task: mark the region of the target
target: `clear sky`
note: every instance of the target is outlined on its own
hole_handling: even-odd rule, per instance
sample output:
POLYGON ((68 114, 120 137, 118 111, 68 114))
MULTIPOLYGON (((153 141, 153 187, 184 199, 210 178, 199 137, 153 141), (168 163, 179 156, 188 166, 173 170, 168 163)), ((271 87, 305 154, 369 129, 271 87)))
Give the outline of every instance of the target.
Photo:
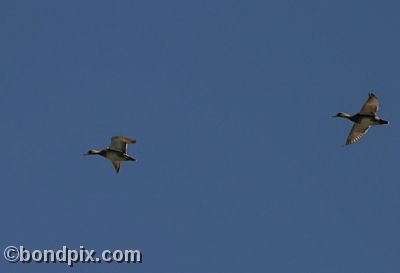
POLYGON ((64 264, 10 264, 1 257, 0 272, 51 272, 248 273, 252 272, 317 273, 397 273, 400 267, 400 189, 398 169, 400 80, 400 30, 399 3, 395 1, 296 1, 292 0, 260 1, 177 0, 121 1, 6 1, 0 1, 0 111, 2 154, 0 158, 0 176, 1 252, 8 245, 22 245, 29 249, 58 249, 65 245, 74 250, 82 246, 99 251, 106 249, 139 249, 143 254, 143 264, 77 264, 72 269, 64 264), (380 116, 390 121, 391 125, 372 128, 358 144, 344 147, 351 122, 330 117, 340 111, 356 113, 372 90, 381 100, 380 116), (88 149, 106 147, 113 135, 126 135, 138 140, 127 151, 139 161, 123 163, 117 176, 110 162, 100 157, 82 157, 88 149))

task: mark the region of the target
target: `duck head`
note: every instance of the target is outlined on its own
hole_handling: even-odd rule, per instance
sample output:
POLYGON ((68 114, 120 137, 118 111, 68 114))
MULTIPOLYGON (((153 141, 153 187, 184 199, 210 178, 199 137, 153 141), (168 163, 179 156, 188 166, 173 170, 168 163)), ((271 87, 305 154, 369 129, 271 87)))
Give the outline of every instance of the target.
POLYGON ((344 112, 340 112, 333 116, 334 117, 339 117, 348 118, 352 115, 350 115, 344 112))
POLYGON ((87 153, 83 154, 84 156, 93 155, 97 155, 101 154, 101 151, 96 150, 92 149, 93 150, 89 150, 87 153))

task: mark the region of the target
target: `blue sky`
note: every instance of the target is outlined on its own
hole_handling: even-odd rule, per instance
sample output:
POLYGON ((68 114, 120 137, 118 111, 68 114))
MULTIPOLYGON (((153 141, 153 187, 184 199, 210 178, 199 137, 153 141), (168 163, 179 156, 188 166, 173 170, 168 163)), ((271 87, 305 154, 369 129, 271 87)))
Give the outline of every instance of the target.
POLYGON ((291 273, 398 272, 400 265, 400 192, 397 148, 400 137, 398 104, 400 100, 399 5, 396 1, 159 1, 49 1, 1 1, 0 6, 0 118, 2 133, 0 211, 2 218, 0 243, 2 250, 8 245, 22 245, 29 249, 59 249, 64 245, 77 250, 81 245, 99 252, 105 249, 140 249, 143 254, 143 264, 77 264, 72 269, 63 264, 11 264, 1 259, 0 272, 146 272, 203 273, 284 272, 291 273), (343 147, 352 123, 330 117, 340 110, 356 114, 371 90, 381 99, 380 116, 390 121, 391 125, 374 128, 356 145, 343 147), (81 155, 89 149, 106 147, 112 135, 126 135, 137 139, 137 144, 129 146, 129 152, 139 162, 123 164, 117 176, 110 163, 102 158, 86 158, 81 155))

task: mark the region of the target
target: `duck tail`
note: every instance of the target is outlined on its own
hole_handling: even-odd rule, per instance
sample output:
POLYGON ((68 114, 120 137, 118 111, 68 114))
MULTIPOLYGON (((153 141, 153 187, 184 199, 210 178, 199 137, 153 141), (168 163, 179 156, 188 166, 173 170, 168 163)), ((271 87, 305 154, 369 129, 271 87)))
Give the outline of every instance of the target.
POLYGON ((381 119, 379 121, 380 124, 389 124, 389 121, 388 121, 381 119))
POLYGON ((127 161, 138 161, 134 158, 129 156, 127 157, 127 161))

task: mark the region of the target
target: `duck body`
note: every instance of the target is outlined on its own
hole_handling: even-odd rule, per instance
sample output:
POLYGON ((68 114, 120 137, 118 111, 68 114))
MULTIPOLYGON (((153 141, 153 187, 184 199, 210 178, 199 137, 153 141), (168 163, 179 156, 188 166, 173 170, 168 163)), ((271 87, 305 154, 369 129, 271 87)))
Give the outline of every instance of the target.
POLYGON ((369 92, 368 100, 364 104, 361 109, 359 113, 352 115, 342 112, 337 113, 334 117, 340 117, 345 118, 351 120, 354 124, 351 131, 347 138, 346 145, 353 144, 360 140, 367 132, 370 127, 377 125, 389 124, 389 121, 379 118, 376 113, 377 113, 379 105, 379 101, 375 95, 369 92))
POLYGON ((136 161, 136 159, 120 151, 115 150, 108 148, 98 151, 96 150, 91 150, 86 154, 84 155, 99 155, 104 157, 110 160, 115 161, 136 161))
POLYGON ((341 117, 346 118, 350 120, 355 123, 368 123, 372 126, 373 125, 377 125, 388 124, 389 122, 378 117, 379 116, 373 115, 375 116, 369 115, 365 115, 358 113, 354 115, 350 115, 346 113, 342 112, 340 112, 334 117, 341 117))
POLYGON ((117 173, 119 172, 120 168, 120 163, 123 161, 137 161, 136 159, 132 157, 127 154, 127 145, 130 144, 136 143, 136 140, 131 139, 127 137, 119 136, 114 136, 116 137, 112 137, 111 145, 108 147, 104 149, 100 150, 93 150, 95 149, 90 150, 85 154, 83 155, 99 155, 112 161, 112 163, 117 173))

